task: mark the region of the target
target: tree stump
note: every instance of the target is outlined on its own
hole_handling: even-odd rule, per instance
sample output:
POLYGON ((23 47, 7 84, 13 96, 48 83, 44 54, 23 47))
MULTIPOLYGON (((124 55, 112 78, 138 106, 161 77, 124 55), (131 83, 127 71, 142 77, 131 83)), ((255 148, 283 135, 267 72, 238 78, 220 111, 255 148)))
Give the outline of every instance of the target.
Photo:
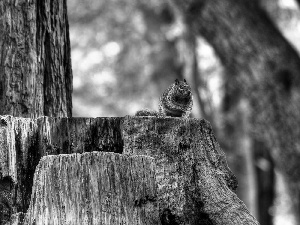
POLYGON ((113 225, 117 224, 132 225, 136 225, 159 224, 158 213, 156 205, 155 167, 153 158, 145 156, 133 156, 99 152, 91 152, 93 153, 75 154, 64 154, 56 156, 46 156, 42 158, 35 172, 33 192, 29 209, 23 224, 55 224, 59 225, 64 224, 94 224, 113 225))
MULTIPOLYGON (((77 217, 82 223, 90 224, 104 218, 90 215, 99 215, 103 203, 93 203, 94 199, 104 198, 91 181, 101 182, 102 175, 90 171, 102 171, 96 162, 105 161, 106 171, 116 178, 115 185, 127 186, 128 179, 136 175, 142 194, 129 200, 139 207, 146 207, 143 214, 136 215, 134 209, 128 206, 128 210, 141 220, 128 223, 133 218, 126 217, 124 224, 183 224, 187 225, 206 224, 220 225, 253 224, 259 224, 234 192, 237 186, 236 178, 228 168, 224 152, 220 148, 216 140, 210 125, 207 121, 196 119, 141 117, 107 118, 53 118, 43 117, 36 119, 17 118, 10 116, 2 116, 0 120, 0 177, 8 181, 6 189, 12 186, 12 195, 7 202, 12 202, 13 213, 27 211, 32 193, 31 204, 25 221, 31 222, 35 219, 46 218, 47 213, 66 211, 61 216, 53 217, 53 221, 64 221, 67 217, 67 213, 75 214, 70 205, 74 205, 77 210, 84 196, 91 201, 84 206, 91 212, 77 217), (122 168, 128 162, 128 158, 135 157, 136 162, 132 168, 135 175, 129 175, 122 168), (77 198, 72 195, 64 194, 72 182, 77 185, 75 189, 82 196, 77 198), (95 153, 79 155, 69 155, 73 153, 83 153, 92 151, 108 151, 113 153, 95 153), (41 200, 40 190, 49 197, 46 203, 41 200), (35 184, 32 191, 33 177, 36 167, 35 184), (63 207, 59 199, 69 205, 63 207), (148 156, 154 159, 147 164, 148 156), (39 182, 45 183, 44 190, 39 182), (39 160, 46 155, 40 163, 38 167, 39 160), (82 181, 76 183, 76 177, 82 181), (157 188, 154 195, 153 186, 157 188), (52 209, 47 211, 43 207, 52 209), (90 187, 92 191, 86 192, 90 187), (154 163, 156 165, 154 174, 154 163)), ((123 199, 119 191, 116 198, 123 199)), ((16 222, 20 220, 20 216, 14 216, 16 222)))
POLYGON ((187 224, 191 225, 202 224, 226 225, 255 224, 259 224, 256 220, 249 212, 244 204, 236 195, 233 191, 237 188, 237 181, 233 173, 228 168, 224 152, 220 148, 216 140, 211 127, 207 121, 196 119, 168 118, 144 117, 125 117, 122 129, 124 141, 124 154, 147 155, 156 158, 156 180, 158 187, 158 202, 162 224, 187 224))
MULTIPOLYGON (((123 143, 121 136, 120 125, 122 118, 56 118, 42 117, 35 119, 23 118, 8 116, 0 116, 0 181, 5 187, 0 189, 0 201, 3 195, 6 209, 7 214, 14 214, 18 212, 26 212, 29 206, 32 189, 34 172, 37 165, 41 157, 48 155, 89 152, 94 151, 102 151, 122 153, 123 143), (2 190, 5 190, 2 195, 2 190)), ((0 221, 2 216, 0 213, 0 221)))

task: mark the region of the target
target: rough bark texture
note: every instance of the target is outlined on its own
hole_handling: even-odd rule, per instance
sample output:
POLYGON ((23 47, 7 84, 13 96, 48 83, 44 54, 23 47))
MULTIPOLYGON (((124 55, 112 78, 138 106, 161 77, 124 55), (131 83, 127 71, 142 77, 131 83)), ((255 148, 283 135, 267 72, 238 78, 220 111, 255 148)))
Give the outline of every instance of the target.
MULTIPOLYGON (((66 0, 46 0, 40 1, 36 0, 18 1, 2 0, 0 6, 0 115, 6 114, 34 118, 41 116, 71 117, 72 113, 72 76, 66 0)), ((41 133, 36 123, 29 119, 12 118, 2 117, 0 124, 0 187, 0 222, 7 220, 10 214, 26 210, 28 206, 31 193, 32 180, 34 171, 40 157, 48 152, 62 152, 67 145, 61 146, 53 140, 49 143, 49 135, 55 136, 49 130, 47 134, 41 133)), ((58 140, 66 141, 67 138, 58 140)))
POLYGON ((233 191, 237 186, 236 178, 228 168, 224 153, 220 148, 213 134, 210 124, 204 120, 171 118, 151 118, 125 117, 122 130, 124 138, 124 154, 148 155, 156 158, 156 180, 158 187, 158 201, 162 224, 188 224, 192 225, 201 224, 227 225, 236 224, 258 224, 254 217, 250 214, 243 203, 238 198, 233 191))
POLYGON ((15 116, 19 116, 35 118, 39 116, 71 117, 72 113, 72 101, 71 97, 72 91, 72 76, 69 35, 67 13, 66 0, 48 0, 40 1, 36 0, 22 1, 16 1, 4 0, 0 2, 0 107, 0 115, 8 114, 15 116))
POLYGON ((36 119, 22 118, 18 118, 10 116, 2 116, 0 119, 0 181, 5 183, 5 190, 9 190, 11 195, 0 194, 6 198, 5 202, 10 202, 10 205, 6 205, 6 209, 11 213, 26 212, 29 205, 35 168, 42 156, 71 153, 78 153, 94 151, 105 151, 122 153, 123 143, 121 136, 120 126, 121 118, 53 118, 43 117, 36 119))
POLYGON ((134 225, 160 224, 158 218, 158 209, 156 205, 155 164, 153 158, 145 156, 133 156, 108 153, 92 152, 94 153, 73 154, 54 156, 47 156, 43 157, 37 167, 34 179, 34 185, 33 192, 29 209, 23 224, 59 224, 94 224, 113 225, 117 224, 134 225))
POLYGON ((25 218, 25 213, 19 212, 21 213, 16 213, 12 215, 9 222, 5 223, 5 225, 21 225, 23 224, 24 216, 25 218))
POLYGON ((7 178, 1 179, 0 186, 0 224, 4 224, 1 222, 5 221, 9 221, 10 220, 10 216, 12 212, 12 207, 11 194, 10 192, 12 183, 9 178, 5 177, 7 178))
MULTIPOLYGON (((67 153, 81 153, 89 151, 109 151, 122 153, 124 144, 124 153, 153 156, 157 165, 156 174, 156 179, 158 195, 157 203, 159 208, 159 219, 163 225, 172 224, 228 224, 259 224, 249 213, 245 206, 237 197, 232 190, 236 188, 237 182, 227 165, 224 153, 219 147, 208 122, 204 120, 172 118, 144 118, 136 117, 114 118, 50 118, 44 117, 36 119, 17 118, 9 116, 0 117, 0 150, 1 154, 0 161, 0 176, 8 182, 5 188, 11 191, 12 195, 5 198, 12 203, 10 213, 27 212, 31 195, 34 171, 41 157, 49 154, 53 155, 67 153)), ((43 176, 43 182, 56 177, 61 177, 61 181, 52 181, 60 187, 56 182, 62 182, 69 185, 70 179, 88 171, 86 167, 76 174, 77 164, 73 165, 74 156, 67 156, 57 157, 52 156, 47 163, 44 159, 41 165, 50 165, 42 168, 50 168, 47 173, 39 167, 36 177, 43 176), (59 172, 59 168, 64 171, 69 173, 59 172), (53 173, 52 178, 46 174, 53 173)), ((151 201, 150 195, 135 203, 142 206, 144 202, 151 201)), ((16 225, 21 219, 22 214, 14 214, 13 219, 16 225)), ((84 181, 80 190, 85 191, 89 182, 84 181)), ((36 205, 39 198, 37 194, 31 204, 36 205)), ((135 168, 145 169, 142 163, 135 168)), ((129 176, 122 175, 126 183, 129 176)), ((29 212, 37 213, 33 207, 29 212)), ((119 167, 116 159, 114 168, 119 167)), ((101 157, 94 153, 98 161, 101 157)), ((93 157, 87 156, 91 162, 93 157)), ((53 198, 58 201, 55 194, 53 198)), ((71 204, 77 204, 76 200, 71 204)), ((35 193, 40 193, 36 189, 35 193)))
MULTIPOLYGON (((242 93, 250 99, 252 110, 253 130, 257 137, 264 137, 272 151, 272 155, 276 165, 287 175, 289 186, 293 196, 299 196, 300 190, 300 168, 299 164, 300 156, 299 150, 300 142, 299 138, 300 134, 300 129, 294 126, 300 123, 299 110, 300 112, 300 75, 300 61, 299 57, 293 48, 287 42, 265 14, 258 6, 257 1, 213 0, 209 1, 205 0, 172 0, 179 5, 188 17, 196 34, 203 35, 213 47, 228 71, 232 76, 232 85, 236 85, 240 87, 242 93)), ((294 208, 296 217, 300 215, 299 198, 293 198, 295 202, 294 208)))

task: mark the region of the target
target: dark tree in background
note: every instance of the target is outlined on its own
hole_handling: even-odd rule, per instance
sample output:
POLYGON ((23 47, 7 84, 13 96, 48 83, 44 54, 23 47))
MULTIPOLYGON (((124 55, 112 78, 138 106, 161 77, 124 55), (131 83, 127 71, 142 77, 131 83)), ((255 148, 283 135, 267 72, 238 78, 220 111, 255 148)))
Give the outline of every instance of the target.
MULTIPOLYGON (((176 1, 188 16, 196 34, 203 35, 213 47, 231 77, 228 85, 232 86, 244 96, 246 96, 251 112, 251 121, 253 134, 268 144, 276 165, 286 176, 290 191, 292 196, 299 196, 299 179, 300 169, 299 162, 300 156, 298 151, 300 130, 295 126, 300 123, 299 104, 300 97, 299 86, 300 60, 299 56, 260 8, 256 1, 235 1, 231 0, 223 1, 217 0, 213 1, 176 1)), ((295 218, 299 216, 299 198, 294 198, 293 206, 295 218)))

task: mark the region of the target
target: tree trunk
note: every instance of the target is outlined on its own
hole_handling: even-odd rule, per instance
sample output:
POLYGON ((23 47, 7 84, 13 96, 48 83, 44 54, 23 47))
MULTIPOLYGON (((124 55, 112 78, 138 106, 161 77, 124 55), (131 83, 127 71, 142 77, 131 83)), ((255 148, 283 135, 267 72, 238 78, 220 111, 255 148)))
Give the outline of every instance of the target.
MULTIPOLYGON (((2 0, 0 5, 0 116, 5 114, 33 118, 44 115, 48 116, 72 117, 72 74, 66 0, 62 1, 56 0, 42 0, 16 1, 2 0)), ((32 143, 36 142, 35 136, 30 137, 25 148, 20 142, 20 138, 27 139, 31 134, 34 128, 24 127, 28 134, 19 127, 19 133, 13 133, 7 130, 5 118, 0 125, 1 140, 0 159, 1 163, 0 182, 0 201, 1 214, 0 221, 5 220, 13 213, 27 209, 31 192, 33 172, 41 154, 32 143), (16 145, 11 144, 12 139, 16 140, 16 145), (7 150, 15 146, 12 152, 7 150), (9 151, 14 155, 7 155, 9 151), (20 137, 21 133, 26 137, 20 137), (32 153, 27 157, 28 152, 32 153)), ((32 125, 29 121, 26 125, 32 125)))
MULTIPOLYGON (((232 72, 232 85, 238 85, 244 95, 250 99, 252 109, 253 133, 258 137, 263 136, 272 150, 272 155, 276 164, 287 176, 289 186, 293 196, 299 196, 300 172, 300 168, 299 164, 300 156, 298 149, 299 143, 300 129, 296 129, 295 124, 300 124, 300 118, 299 114, 300 108, 300 78, 299 74, 300 68, 300 60, 297 54, 271 22, 264 12, 260 9, 255 1, 214 0, 210 1, 200 0, 201 1, 192 0, 188 1, 178 0, 174 0, 182 9, 187 14, 195 32, 200 35, 204 36, 213 47, 226 68, 232 72)), ((300 217, 299 209, 299 198, 294 198, 295 217, 300 217)))
POLYGON ((52 116, 71 117, 72 113, 72 102, 71 98, 72 90, 72 76, 69 34, 68 25, 66 0, 62 1, 56 0, 52 1, 48 0, 40 1, 36 0, 24 1, 17 1, 13 3, 9 0, 4 0, 0 2, 0 107, 0 114, 35 118, 39 116, 52 116))

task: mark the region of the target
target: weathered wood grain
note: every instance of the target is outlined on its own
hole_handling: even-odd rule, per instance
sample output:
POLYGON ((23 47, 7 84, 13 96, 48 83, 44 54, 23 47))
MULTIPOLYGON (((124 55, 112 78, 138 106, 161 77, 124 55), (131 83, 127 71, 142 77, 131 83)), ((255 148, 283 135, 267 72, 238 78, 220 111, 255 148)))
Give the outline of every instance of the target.
MULTIPOLYGON (((110 118, 53 118, 43 117, 36 119, 27 119, 8 116, 1 116, 0 121, 0 178, 10 181, 11 198, 6 202, 12 202, 11 213, 26 212, 29 206, 32 189, 34 171, 41 157, 48 155, 53 160, 53 168, 47 172, 52 173, 53 179, 60 177, 67 185, 70 178, 68 174, 73 174, 74 170, 62 173, 54 168, 60 168, 67 171, 66 166, 78 168, 78 160, 64 156, 64 163, 59 167, 55 167, 60 161, 55 161, 52 155, 78 153, 97 151, 108 151, 133 155, 144 155, 153 157, 156 163, 155 178, 157 189, 158 218, 163 225, 172 224, 211 224, 215 225, 224 224, 258 224, 254 217, 250 215, 244 204, 238 199, 234 192, 237 186, 237 182, 235 177, 227 166, 225 155, 219 146, 215 138, 210 125, 207 121, 196 119, 168 118, 140 117, 110 118)), ((82 185, 76 188, 84 192, 90 184, 90 180, 82 180, 82 185)), ((141 163, 135 165, 137 176, 143 176, 138 172, 146 170, 141 163)), ((136 205, 141 205, 145 202, 154 200, 149 196, 136 201, 136 205)), ((131 175, 125 174, 120 182, 127 182, 131 175)), ((75 204, 82 199, 82 195, 78 200, 69 200, 67 204, 75 204)), ((30 201, 41 198, 34 188, 35 197, 30 201)), ((83 170, 77 173, 87 173, 88 169, 86 165, 83 170)), ((114 161, 114 167, 121 166, 119 161, 114 161)), ((53 181, 45 179, 42 183, 53 181)), ((61 184, 57 182, 58 188, 62 188, 61 184)), ((39 208, 31 210, 45 210, 39 208)), ((92 197, 86 193, 87 198, 92 197)), ((110 169, 111 173, 116 169, 110 169)), ((47 204, 52 204, 50 200, 47 204)), ((95 160, 90 157, 91 161, 95 160)))
POLYGON ((196 119, 167 118, 145 117, 125 117, 122 129, 124 141, 124 154, 144 155, 153 156, 156 160, 156 180, 158 187, 158 199, 160 214, 162 221, 171 221, 172 223, 166 222, 162 224, 186 224, 190 225, 205 224, 223 225, 258 224, 256 220, 249 212, 246 207, 233 191, 237 188, 237 181, 235 177, 228 167, 224 153, 220 148, 216 140, 211 127, 207 121, 196 119))
POLYGON ((23 224, 24 216, 25 218, 25 213, 19 212, 20 213, 16 213, 12 215, 9 222, 5 223, 5 225, 21 225, 23 224))
POLYGON ((117 224, 132 225, 136 225, 159 224, 158 211, 156 203, 155 167, 154 158, 146 156, 131 156, 112 153, 90 152, 92 153, 74 154, 64 154, 56 156, 47 156, 43 157, 37 167, 34 179, 34 185, 33 192, 29 209, 23 224, 51 224, 55 225, 70 224, 94 224, 113 225, 117 224))
POLYGON ((123 145, 120 128, 121 118, 55 118, 43 117, 36 119, 23 118, 8 116, 0 116, 0 184, 4 178, 8 178, 11 182, 5 186, 12 192, 10 203, 12 201, 11 209, 12 213, 22 212, 26 212, 29 205, 32 188, 34 171, 41 157, 47 155, 52 155, 72 153, 79 153, 95 151, 100 151, 122 153, 123 145))

